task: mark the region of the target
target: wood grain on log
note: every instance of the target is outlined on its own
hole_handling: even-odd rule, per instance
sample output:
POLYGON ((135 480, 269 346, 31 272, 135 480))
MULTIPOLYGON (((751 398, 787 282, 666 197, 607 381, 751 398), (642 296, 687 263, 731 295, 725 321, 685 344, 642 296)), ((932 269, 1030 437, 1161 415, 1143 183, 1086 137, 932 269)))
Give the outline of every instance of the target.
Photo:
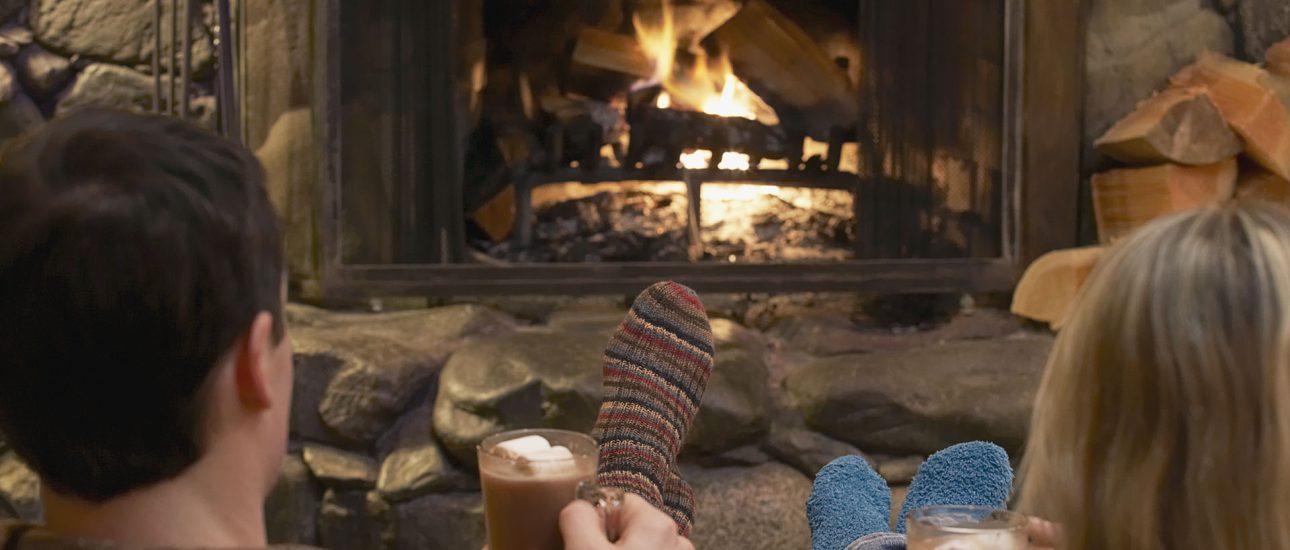
POLYGON ((1105 248, 1100 246, 1057 250, 1043 255, 1030 265, 1022 276, 1014 292, 1011 310, 1016 315, 1048 323, 1055 330, 1063 325, 1081 287, 1104 253, 1105 248))
POLYGON ((1245 152, 1253 160, 1283 178, 1290 179, 1290 112, 1272 87, 1268 83, 1269 72, 1255 65, 1234 60, 1220 54, 1204 51, 1195 63, 1172 77, 1170 82, 1177 87, 1204 87, 1227 122, 1243 140, 1245 152))
POLYGON ((573 61, 581 65, 647 78, 654 75, 654 65, 640 48, 635 37, 605 31, 590 27, 582 29, 573 53, 573 61))
POLYGON ((835 126, 850 126, 859 118, 859 104, 857 94, 844 70, 798 25, 764 0, 750 0, 738 13, 712 34, 727 48, 736 75, 750 83, 777 112, 786 107, 800 113, 808 131, 815 139, 827 140, 829 130, 835 126))
POLYGON ((1122 162, 1137 165, 1151 165, 1170 162, 1188 165, 1203 165, 1216 163, 1236 155, 1241 151, 1242 145, 1203 88, 1176 88, 1166 90, 1138 104, 1136 110, 1118 122, 1094 143, 1099 151, 1122 162))
POLYGON ((1172 164, 1143 168, 1113 170, 1095 175, 1092 179, 1093 203, 1100 241, 1109 244, 1156 218, 1184 210, 1200 206, 1233 196, 1238 171, 1236 159, 1230 159, 1220 163, 1204 166, 1192 167, 1172 164))

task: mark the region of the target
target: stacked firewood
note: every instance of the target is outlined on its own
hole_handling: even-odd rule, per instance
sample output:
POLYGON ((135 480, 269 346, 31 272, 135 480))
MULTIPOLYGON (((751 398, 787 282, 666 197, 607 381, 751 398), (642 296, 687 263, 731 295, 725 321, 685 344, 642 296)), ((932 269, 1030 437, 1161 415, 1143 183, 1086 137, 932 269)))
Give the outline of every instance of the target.
POLYGON ((1019 315, 1060 327, 1081 284, 1099 260, 1104 249, 1155 218, 1235 197, 1260 199, 1290 205, 1290 38, 1269 49, 1264 67, 1243 62, 1213 52, 1203 52, 1194 63, 1171 77, 1167 87, 1144 101, 1095 142, 1098 151, 1126 166, 1092 176, 1093 205, 1099 237, 1098 246, 1056 251, 1041 257, 1026 270, 1014 293, 1012 311, 1019 315))

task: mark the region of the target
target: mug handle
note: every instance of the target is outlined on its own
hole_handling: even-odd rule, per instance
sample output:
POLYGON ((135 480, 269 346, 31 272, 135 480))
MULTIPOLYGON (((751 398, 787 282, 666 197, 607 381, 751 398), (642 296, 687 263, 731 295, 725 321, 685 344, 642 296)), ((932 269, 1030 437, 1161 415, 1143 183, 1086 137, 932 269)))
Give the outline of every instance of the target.
POLYGON ((590 480, 584 480, 578 484, 576 497, 593 505, 599 514, 605 527, 607 539, 611 542, 616 542, 621 533, 621 510, 623 506, 625 495, 623 490, 615 487, 603 487, 590 480))

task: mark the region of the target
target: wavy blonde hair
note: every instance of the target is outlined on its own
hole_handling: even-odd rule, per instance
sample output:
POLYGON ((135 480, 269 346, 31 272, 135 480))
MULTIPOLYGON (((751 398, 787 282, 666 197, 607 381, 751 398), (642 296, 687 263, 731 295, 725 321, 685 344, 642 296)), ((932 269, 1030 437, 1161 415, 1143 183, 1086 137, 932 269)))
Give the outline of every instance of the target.
POLYGON ((1229 203, 1183 213, 1149 224, 1107 253, 1089 278, 1054 347, 1037 398, 1022 473, 1019 509, 1063 524, 1065 550, 1122 549, 1290 549, 1290 216, 1275 205, 1229 203))

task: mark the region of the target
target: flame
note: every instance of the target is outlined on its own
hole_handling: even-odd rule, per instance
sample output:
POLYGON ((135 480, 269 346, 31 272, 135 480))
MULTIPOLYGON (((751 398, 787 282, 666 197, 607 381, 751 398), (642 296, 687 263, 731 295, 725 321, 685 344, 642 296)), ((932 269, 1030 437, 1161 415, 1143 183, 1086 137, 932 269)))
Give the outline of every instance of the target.
POLYGON ((712 151, 700 149, 690 152, 683 152, 680 156, 680 162, 683 167, 687 169, 705 169, 709 167, 713 155, 712 151))
POLYGON ((661 85, 666 95, 660 94, 656 104, 660 108, 684 108, 724 117, 740 117, 760 121, 769 125, 778 125, 779 121, 775 111, 735 75, 728 54, 724 51, 712 58, 700 45, 694 44, 686 49, 693 61, 679 64, 677 59, 678 39, 671 0, 662 0, 659 21, 645 21, 639 11, 632 16, 639 47, 654 64, 652 82, 661 85))
POLYGON ((718 166, 719 169, 726 170, 741 170, 745 171, 751 169, 751 160, 750 155, 733 152, 724 152, 718 166))
MULTIPOLYGON (((689 152, 683 152, 680 156, 680 164, 684 169, 700 170, 709 168, 714 155, 712 150, 700 149, 689 152)), ((751 170, 751 157, 746 154, 728 151, 723 153, 717 167, 722 170, 751 170)))

